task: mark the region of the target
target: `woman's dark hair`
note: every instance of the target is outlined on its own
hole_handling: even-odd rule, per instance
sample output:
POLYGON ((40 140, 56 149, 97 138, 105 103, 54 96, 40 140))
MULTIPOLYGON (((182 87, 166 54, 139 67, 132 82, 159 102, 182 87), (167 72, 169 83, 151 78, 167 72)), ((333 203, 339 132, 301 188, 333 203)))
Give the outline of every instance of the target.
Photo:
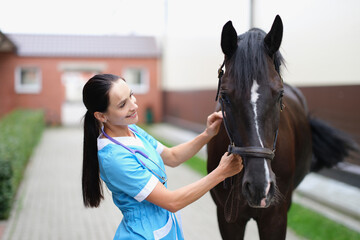
POLYGON ((101 125, 94 115, 95 112, 106 112, 109 104, 109 91, 111 88, 113 83, 122 78, 121 77, 109 74, 100 74, 92 77, 85 85, 83 89, 83 102, 87 110, 87 111, 84 117, 84 131, 83 154, 82 184, 83 203, 87 207, 98 207, 103 197, 103 193, 102 184, 100 178, 99 165, 97 153, 97 138, 98 138, 101 125))

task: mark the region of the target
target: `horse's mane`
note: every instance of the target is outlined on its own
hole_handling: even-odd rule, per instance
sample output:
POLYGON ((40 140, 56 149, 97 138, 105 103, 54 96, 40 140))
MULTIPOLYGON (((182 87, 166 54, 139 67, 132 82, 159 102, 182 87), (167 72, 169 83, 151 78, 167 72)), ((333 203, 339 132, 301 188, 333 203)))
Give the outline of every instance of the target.
MULTIPOLYGON (((236 51, 233 55, 228 61, 231 63, 227 65, 229 73, 234 79, 239 80, 235 82, 236 89, 242 91, 251 87, 253 80, 257 80, 259 85, 260 83, 268 80, 268 74, 267 57, 266 49, 264 45, 264 39, 266 34, 263 30, 256 28, 252 28, 247 32, 243 34, 238 36, 238 46, 236 51)), ((280 74, 280 65, 284 63, 284 60, 279 51, 274 54, 273 60, 275 67, 276 71, 280 74)))

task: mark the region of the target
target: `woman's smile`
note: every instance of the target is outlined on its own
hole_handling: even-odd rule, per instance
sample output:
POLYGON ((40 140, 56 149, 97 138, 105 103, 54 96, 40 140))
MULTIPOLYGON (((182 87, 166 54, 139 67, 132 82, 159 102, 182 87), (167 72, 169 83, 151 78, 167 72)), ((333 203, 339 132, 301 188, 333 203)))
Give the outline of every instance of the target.
POLYGON ((127 116, 127 118, 136 118, 137 116, 137 111, 135 111, 135 112, 127 116))

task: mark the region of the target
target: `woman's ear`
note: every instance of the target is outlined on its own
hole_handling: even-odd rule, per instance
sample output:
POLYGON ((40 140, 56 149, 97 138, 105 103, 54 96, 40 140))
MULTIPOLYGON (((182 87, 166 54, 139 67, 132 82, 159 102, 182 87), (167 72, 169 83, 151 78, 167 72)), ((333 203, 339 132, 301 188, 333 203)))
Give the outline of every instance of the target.
POLYGON ((104 113, 100 112, 94 112, 94 117, 99 121, 103 123, 104 123, 108 120, 107 119, 104 113))

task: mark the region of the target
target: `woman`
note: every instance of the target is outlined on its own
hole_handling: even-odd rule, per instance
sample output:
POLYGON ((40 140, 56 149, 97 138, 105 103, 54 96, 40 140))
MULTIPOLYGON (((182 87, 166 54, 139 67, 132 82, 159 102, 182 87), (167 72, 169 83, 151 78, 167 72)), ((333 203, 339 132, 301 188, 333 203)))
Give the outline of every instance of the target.
POLYGON ((83 101, 87 109, 84 121, 84 140, 82 185, 84 205, 90 207, 98 207, 103 196, 102 187, 100 177, 111 191, 114 202, 123 214, 123 219, 116 232, 114 239, 183 239, 181 224, 178 211, 198 199, 223 180, 240 172, 242 168, 242 159, 237 156, 224 154, 218 167, 212 172, 198 181, 174 191, 167 190, 167 178, 164 170, 164 165, 175 167, 186 161, 199 151, 211 138, 217 134, 222 118, 221 113, 213 113, 208 117, 206 130, 194 139, 186 143, 170 148, 164 146, 140 128, 135 125, 138 120, 136 99, 124 80, 117 76, 109 74, 103 74, 92 77, 83 88, 83 101))

